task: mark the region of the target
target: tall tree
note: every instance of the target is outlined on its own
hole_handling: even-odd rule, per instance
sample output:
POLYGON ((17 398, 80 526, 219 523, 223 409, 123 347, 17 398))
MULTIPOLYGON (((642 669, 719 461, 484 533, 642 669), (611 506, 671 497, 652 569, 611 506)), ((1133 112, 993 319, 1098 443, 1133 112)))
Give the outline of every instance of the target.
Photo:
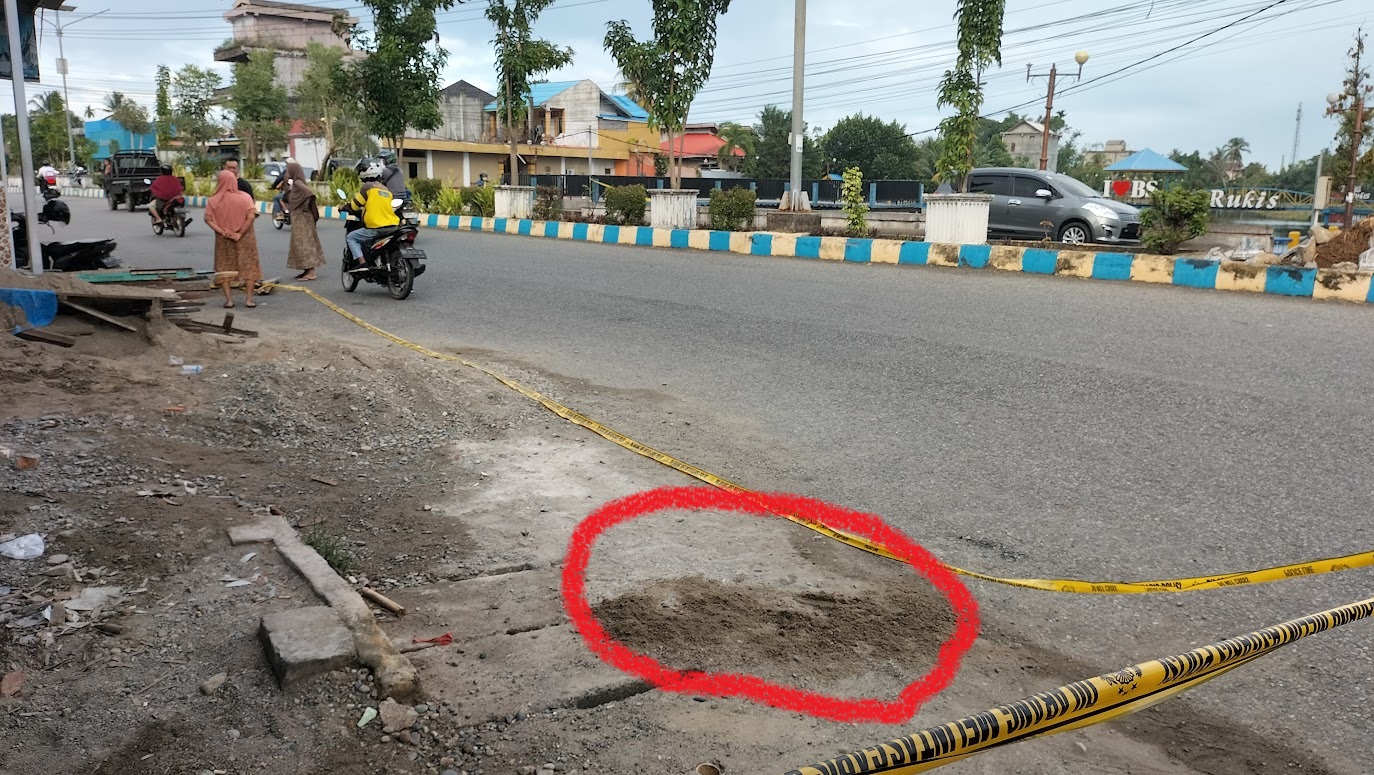
MULTIPOLYGON (((59 92, 51 91, 38 94, 30 100, 29 107, 30 134, 31 148, 34 160, 38 163, 55 163, 67 156, 67 123, 68 113, 64 100, 59 92)), ((11 148, 17 148, 17 133, 15 133, 11 148)), ((6 117, 12 120, 13 116, 6 117)))
MULTIPOLYGON (((754 133, 758 137, 755 156, 746 159, 745 173, 753 177, 763 178, 786 179, 790 174, 790 158, 791 111, 774 106, 766 106, 761 113, 759 123, 754 126, 754 133)), ((803 177, 812 180, 819 178, 823 172, 824 162, 817 144, 809 133, 803 133, 803 177)))
POLYGON ((434 42, 438 39, 435 11, 452 7, 454 0, 363 0, 373 13, 373 36, 359 44, 368 55, 354 65, 353 72, 367 126, 377 136, 387 139, 399 157, 403 154, 405 133, 409 129, 429 131, 441 126, 439 77, 447 58, 447 51, 434 42))
MULTIPOLYGON (((509 6, 505 0, 489 0, 485 16, 496 28, 496 36, 492 41, 496 60, 498 116, 504 115, 510 151, 509 168, 511 185, 518 184, 517 125, 527 123, 529 112, 528 98, 532 79, 572 63, 573 49, 559 47, 549 41, 532 38, 532 26, 539 15, 553 0, 513 0, 509 6)), ((594 145, 594 138, 588 133, 588 144, 594 145)))
POLYGON ((257 50, 249 55, 248 61, 234 64, 228 105, 235 115, 235 131, 244 142, 246 163, 258 162, 265 148, 285 143, 289 128, 283 119, 289 110, 286 89, 276 82, 275 53, 269 50, 257 50))
POLYGON ((156 79, 156 96, 154 118, 157 145, 165 150, 170 144, 174 127, 171 98, 171 91, 172 75, 170 69, 164 65, 158 65, 156 79))
POLYGON ((147 109, 142 105, 132 100, 125 99, 111 115, 110 118, 131 134, 131 141, 135 150, 142 150, 143 136, 148 133, 151 125, 147 109))
POLYGON ((975 162, 974 154, 979 132, 979 120, 983 102, 982 73, 994 63, 1000 66, 1005 0, 957 0, 957 55, 954 68, 945 72, 936 101, 939 107, 954 107, 956 114, 941 121, 941 132, 944 149, 940 164, 939 177, 962 190, 966 187, 967 177, 975 162))
POLYGON ((1244 155, 1250 151, 1250 144, 1243 137, 1233 137, 1225 143, 1222 149, 1223 158, 1228 163, 1239 166, 1243 165, 1243 161, 1244 155))
POLYGON ((1366 35, 1359 28, 1354 44, 1348 53, 1348 63, 1342 91, 1332 111, 1338 111, 1338 125, 1335 150, 1329 159, 1329 171, 1335 187, 1343 191, 1347 186, 1354 158, 1357 184, 1374 182, 1374 106, 1368 103, 1374 88, 1370 81, 1370 72, 1365 63, 1366 35), (1356 133, 1357 103, 1365 102, 1360 145, 1356 149, 1352 144, 1356 133))
POLYGON ((709 76, 714 58, 718 17, 728 11, 730 0, 653 0, 652 37, 645 41, 637 41, 625 20, 610 22, 603 44, 627 80, 644 87, 643 103, 650 117, 650 128, 663 130, 668 135, 670 176, 673 189, 680 187, 681 177, 675 149, 675 136, 683 130, 692 101, 709 76))
POLYGON ((724 141, 717 154, 717 163, 720 168, 736 172, 744 168, 750 158, 756 155, 757 137, 752 127, 739 124, 735 122, 723 122, 718 128, 718 136, 724 141), (742 155, 735 152, 740 151, 742 155))
POLYGON ((220 136, 222 129, 213 119, 212 112, 215 102, 215 93, 222 83, 219 73, 193 65, 186 65, 174 74, 170 92, 173 100, 173 114, 178 136, 203 150, 209 141, 220 136))
POLYGON ((362 156, 371 154, 375 149, 364 121, 358 96, 343 61, 344 50, 311 41, 307 46, 306 67, 296 91, 297 107, 304 128, 323 135, 326 148, 325 161, 337 154, 348 156, 362 156))
POLYGON ((836 169, 860 168, 865 180, 905 180, 916 179, 917 147, 902 125, 895 122, 885 122, 875 117, 857 114, 839 120, 823 137, 822 144, 824 155, 836 169))
POLYGON ((127 99, 123 93, 115 91, 107 95, 103 103, 104 108, 108 117, 118 110, 120 106, 124 104, 127 99))

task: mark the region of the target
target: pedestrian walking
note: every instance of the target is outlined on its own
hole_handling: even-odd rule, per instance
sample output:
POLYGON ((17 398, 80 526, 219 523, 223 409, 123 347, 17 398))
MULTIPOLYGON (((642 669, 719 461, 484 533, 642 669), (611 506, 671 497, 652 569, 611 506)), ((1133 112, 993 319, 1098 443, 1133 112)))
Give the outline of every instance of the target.
POLYGON ((243 281, 245 290, 245 306, 251 308, 257 306, 253 298, 256 284, 262 279, 258 249, 254 229, 258 209, 253 198, 239 190, 237 176, 233 171, 223 170, 218 175, 216 191, 207 204, 204 221, 216 233, 214 255, 215 283, 221 285, 225 298, 224 308, 233 308, 232 285, 235 280, 243 281))
POLYGON ((316 195, 307 179, 303 168, 299 163, 292 161, 286 165, 285 174, 288 184, 284 199, 285 208, 291 215, 291 233, 287 263, 289 268, 302 270, 294 279, 301 281, 312 281, 316 279, 316 268, 325 264, 326 260, 317 230, 317 223, 319 216, 316 195))

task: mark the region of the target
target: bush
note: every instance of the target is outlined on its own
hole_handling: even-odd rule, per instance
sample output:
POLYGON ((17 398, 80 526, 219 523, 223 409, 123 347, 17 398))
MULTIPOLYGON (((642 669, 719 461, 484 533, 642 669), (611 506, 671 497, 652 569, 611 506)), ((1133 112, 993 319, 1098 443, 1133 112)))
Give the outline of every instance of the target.
POLYGON ((615 187, 607 186, 605 199, 606 217, 609 223, 624 225, 643 225, 647 208, 647 189, 641 185, 628 185, 615 187))
POLYGON ((243 178, 250 180, 261 180, 265 178, 265 167, 262 163, 244 164, 241 170, 243 178))
POLYGON ((420 211, 425 212, 432 212, 432 207, 440 191, 444 189, 443 180, 428 178, 422 178, 412 181, 410 186, 414 200, 420 211))
POLYGON ((866 215, 869 209, 864 191, 862 171, 856 167, 849 167, 843 174, 842 190, 841 194, 842 208, 846 215, 848 232, 850 236, 858 237, 867 234, 868 230, 866 215))
POLYGON ((351 168, 341 168, 335 171, 331 179, 331 189, 343 189, 347 199, 352 199, 360 191, 362 183, 358 172, 351 168))
POLYGON ((1206 233, 1210 222, 1210 198, 1208 191, 1176 188, 1158 188, 1151 196, 1151 205, 1142 212, 1142 244, 1151 252, 1157 254, 1172 255, 1182 243, 1206 233))
POLYGON ((488 218, 495 216, 495 186, 485 186, 483 187, 469 187, 461 190, 464 204, 464 210, 471 216, 488 218))
POLYGON ((462 189, 444 188, 437 193, 430 213, 450 216, 463 214, 465 199, 462 189))
POLYGON ((756 215, 756 195, 754 191, 739 187, 726 190, 714 189, 710 193, 709 212, 711 228, 715 230, 730 231, 752 230, 756 215))
POLYGON ((534 219, 543 221, 560 220, 562 215, 564 207, 562 191, 560 188, 551 186, 541 186, 536 189, 533 210, 534 219))

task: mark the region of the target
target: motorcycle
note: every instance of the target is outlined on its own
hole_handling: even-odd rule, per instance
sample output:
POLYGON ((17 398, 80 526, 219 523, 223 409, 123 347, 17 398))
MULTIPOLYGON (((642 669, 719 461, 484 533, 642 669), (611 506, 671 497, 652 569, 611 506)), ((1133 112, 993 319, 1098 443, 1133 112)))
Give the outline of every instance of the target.
MULTIPOLYGON (((351 293, 355 291, 360 281, 385 285, 393 299, 404 300, 411 294, 415 278, 424 273, 426 256, 424 250, 413 247, 418 233, 418 223, 401 213, 406 203, 400 199, 393 199, 391 203, 401 221, 401 225, 382 230, 370 243, 364 245, 363 265, 356 268, 347 242, 342 251, 341 280, 344 291, 351 293)), ((363 222, 350 209, 344 207, 349 216, 345 222, 345 234, 363 228, 363 222)), ((335 189, 340 200, 347 202, 348 198, 343 189, 335 189)))
MULTIPOLYGON (((163 204, 160 214, 162 218, 161 222, 153 221, 151 225, 154 233, 158 235, 163 234, 166 229, 170 229, 177 237, 185 237, 186 229, 193 219, 187 216, 185 197, 178 197, 172 201, 163 204)), ((151 184, 151 180, 145 179, 145 184, 151 184)))
MULTIPOLYGON (((43 243, 41 247, 43 264, 46 271, 75 272, 118 268, 121 260, 111 255, 118 245, 113 239, 86 239, 72 241, 43 243)), ((10 217, 16 268, 29 268, 29 260, 26 221, 22 214, 11 212, 10 217)), ((40 216, 40 222, 48 222, 40 216)))
POLYGON ((278 231, 291 224, 291 217, 284 204, 284 197, 285 191, 283 187, 283 180, 281 172, 277 172, 272 174, 275 179, 272 188, 280 191, 274 198, 273 203, 273 225, 278 231))

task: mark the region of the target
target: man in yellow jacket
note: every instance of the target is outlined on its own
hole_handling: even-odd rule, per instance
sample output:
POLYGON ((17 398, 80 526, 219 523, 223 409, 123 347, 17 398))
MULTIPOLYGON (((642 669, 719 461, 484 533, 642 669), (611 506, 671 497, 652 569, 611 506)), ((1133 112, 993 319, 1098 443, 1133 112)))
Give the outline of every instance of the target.
POLYGON ((400 221, 392 205, 392 195, 386 187, 376 182, 368 182, 349 204, 348 209, 360 216, 364 227, 348 233, 346 242, 358 267, 355 271, 363 268, 364 246, 377 237, 382 229, 399 225, 400 221))

